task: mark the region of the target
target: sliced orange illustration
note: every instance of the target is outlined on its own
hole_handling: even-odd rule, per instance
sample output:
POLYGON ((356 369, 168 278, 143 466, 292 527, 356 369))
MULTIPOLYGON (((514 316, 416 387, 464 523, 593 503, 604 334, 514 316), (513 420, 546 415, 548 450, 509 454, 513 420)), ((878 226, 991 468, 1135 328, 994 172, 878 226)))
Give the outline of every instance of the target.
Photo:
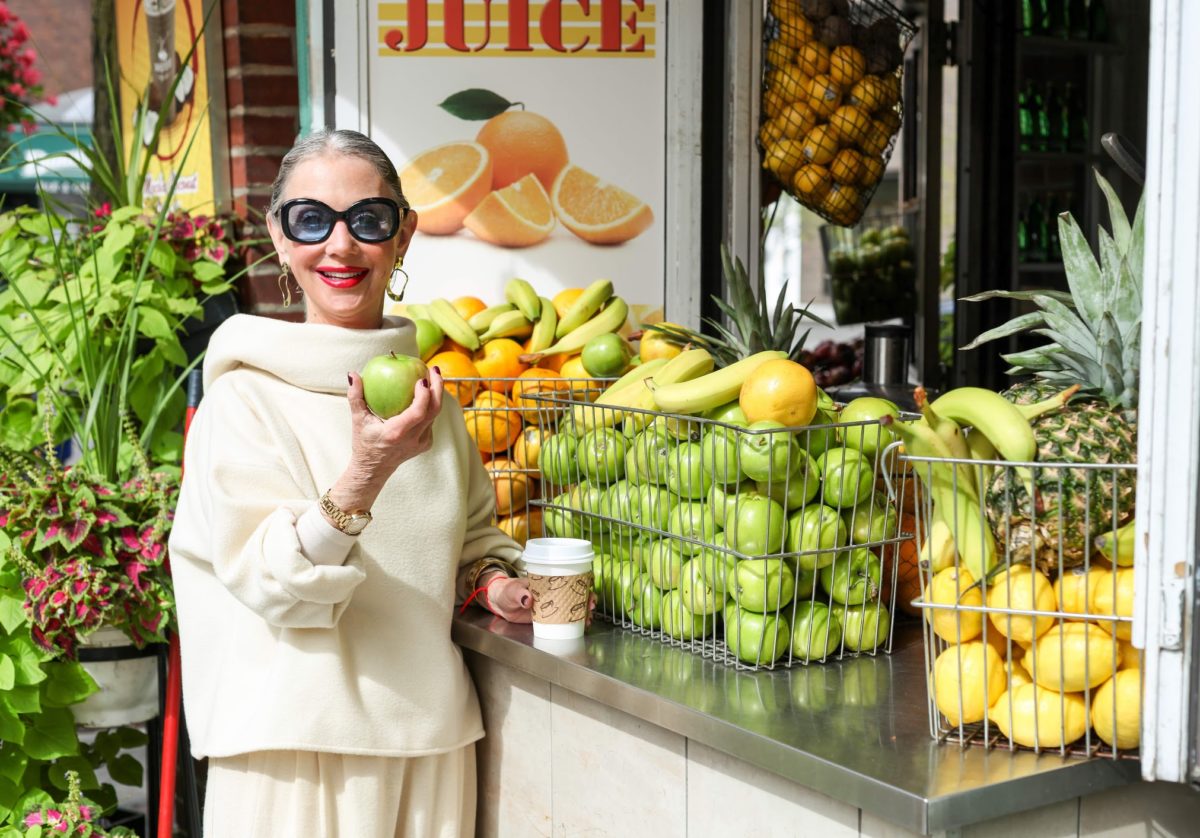
POLYGON ((512 184, 488 194, 464 220, 464 226, 482 240, 502 247, 525 247, 543 241, 554 228, 555 218, 548 195, 535 175, 529 174, 512 184))
POLYGON ((520 110, 509 110, 489 119, 481 128, 475 141, 488 149, 493 161, 492 189, 497 190, 514 183, 531 173, 536 175, 546 189, 550 189, 556 177, 568 163, 567 147, 561 133, 552 121, 536 113, 520 110))
POLYGON ((578 236, 593 244, 618 244, 630 240, 646 230, 653 222, 653 214, 649 206, 625 190, 602 181, 594 175, 575 165, 568 165, 556 180, 552 194, 554 210, 562 224, 578 236))
POLYGON ((491 156, 485 146, 472 142, 453 142, 424 151, 406 165, 400 173, 401 185, 412 207, 418 214, 418 231, 440 235, 453 233, 462 227, 464 218, 481 202, 491 189, 493 166, 491 156))

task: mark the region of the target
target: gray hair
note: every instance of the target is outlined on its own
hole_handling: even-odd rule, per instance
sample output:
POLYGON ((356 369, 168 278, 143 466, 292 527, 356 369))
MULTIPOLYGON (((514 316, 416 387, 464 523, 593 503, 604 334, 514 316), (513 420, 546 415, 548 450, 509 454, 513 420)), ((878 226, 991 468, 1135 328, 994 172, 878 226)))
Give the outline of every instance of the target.
POLYGON ((273 184, 268 212, 273 215, 278 213, 287 181, 296 167, 309 159, 332 153, 363 160, 373 166, 390 189, 399 205, 407 209, 409 205, 404 195, 397 170, 388 156, 372 139, 357 131, 342 129, 335 130, 321 129, 298 140, 282 159, 279 170, 273 184))

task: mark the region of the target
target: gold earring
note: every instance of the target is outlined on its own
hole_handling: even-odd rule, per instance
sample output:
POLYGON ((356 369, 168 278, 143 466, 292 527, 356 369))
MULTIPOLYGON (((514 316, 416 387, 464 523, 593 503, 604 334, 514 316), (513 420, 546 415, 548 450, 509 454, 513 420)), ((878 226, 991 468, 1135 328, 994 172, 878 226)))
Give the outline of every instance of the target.
POLYGON ((284 308, 290 307, 292 301, 287 262, 281 262, 281 270, 277 282, 283 301, 284 308))
POLYGON ((397 258, 393 271, 392 276, 386 288, 386 295, 392 300, 397 303, 402 301, 409 279, 407 272, 403 270, 403 256, 397 258), (395 278, 396 273, 402 274, 404 278, 402 288, 398 294, 393 291, 391 279, 395 278))

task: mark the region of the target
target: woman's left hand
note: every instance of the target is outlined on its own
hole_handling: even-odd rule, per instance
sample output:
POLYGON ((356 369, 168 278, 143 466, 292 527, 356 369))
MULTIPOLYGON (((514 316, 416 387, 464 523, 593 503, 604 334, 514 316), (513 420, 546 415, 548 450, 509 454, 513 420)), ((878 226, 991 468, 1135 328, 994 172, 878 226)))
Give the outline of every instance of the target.
MULTIPOLYGON (((486 584, 485 602, 493 613, 513 623, 531 623, 533 601, 526 578, 514 578, 498 575, 486 584)), ((595 594, 590 595, 586 626, 591 624, 596 603, 595 594)))

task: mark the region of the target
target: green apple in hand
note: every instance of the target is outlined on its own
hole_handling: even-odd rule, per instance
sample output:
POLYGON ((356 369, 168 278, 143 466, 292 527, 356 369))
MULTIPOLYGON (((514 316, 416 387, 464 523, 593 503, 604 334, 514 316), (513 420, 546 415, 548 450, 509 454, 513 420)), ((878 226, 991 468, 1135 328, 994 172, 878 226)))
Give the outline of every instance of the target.
POLYGON ((791 638, 787 615, 765 614, 742 608, 730 603, 725 608, 723 612, 726 645, 741 662, 752 665, 767 665, 773 663, 788 652, 791 638))
POLYGON ((839 421, 844 424, 865 422, 870 424, 851 425, 840 429, 840 434, 845 446, 860 451, 873 463, 881 451, 897 439, 895 432, 879 424, 879 419, 886 414, 899 421, 900 413, 898 406, 889 400, 875 397, 861 397, 853 400, 843 408, 839 421))
POLYGON ((816 497, 821 488, 821 477, 814 460, 805 452, 799 451, 800 466, 790 474, 778 477, 770 482, 759 481, 755 484, 758 491, 769 496, 790 511, 803 507, 816 497))
POLYGON ((662 601, 662 631, 675 639, 686 640, 699 639, 707 636, 715 629, 716 615, 695 614, 686 608, 683 598, 678 590, 671 590, 664 595, 662 601))
POLYGON ((724 528, 736 510, 738 496, 755 490, 755 484, 747 480, 735 486, 726 486, 716 482, 710 489, 707 500, 715 523, 719 527, 724 528))
POLYGON ((701 502, 684 500, 672 508, 668 517, 668 530, 682 539, 679 543, 679 549, 686 555, 691 555, 699 551, 706 545, 711 543, 718 529, 708 504, 701 502))
POLYGON ((782 559, 752 558, 739 561, 735 573, 735 587, 730 593, 736 604, 741 608, 763 613, 772 612, 790 603, 796 589, 795 577, 789 563, 782 559))
POLYGON ((579 442, 576 455, 580 475, 606 488, 624 476, 626 454, 628 442, 620 433, 610 428, 599 428, 585 433, 579 442))
POLYGON ((789 518, 787 541, 787 552, 798 553, 797 560, 800 567, 806 570, 816 570, 833 563, 835 555, 833 550, 846 544, 848 538, 845 522, 835 509, 821 504, 811 504, 793 513, 789 518))
POLYGON ((705 573, 703 553, 686 562, 682 568, 679 589, 685 607, 694 614, 715 614, 724 604, 726 600, 723 580, 719 585, 713 584, 719 580, 719 575, 715 573, 709 574, 705 573))
POLYGON ((866 603, 862 605, 840 606, 833 610, 842 624, 845 646, 853 651, 871 651, 877 649, 886 642, 890 628, 890 616, 886 607, 878 603, 866 603))
POLYGON ((385 420, 401 413, 413 402, 416 384, 428 376, 428 368, 419 358, 393 353, 373 357, 365 364, 360 373, 366 404, 375 415, 385 420))
POLYGON ((793 620, 791 634, 791 648, 793 657, 801 661, 820 660, 835 652, 841 644, 842 632, 841 623, 826 604, 819 602, 802 601, 797 604, 793 620))
POLYGON ((737 483, 744 478, 739 462, 739 448, 740 434, 734 428, 717 425, 706 425, 702 432, 703 466, 710 479, 715 483, 726 484, 737 483))
POLYGON ((738 552, 747 556, 761 556, 779 553, 783 545, 787 529, 787 516, 782 506, 767 496, 756 493, 740 495, 732 522, 727 517, 725 534, 731 546, 738 552))
POLYGON ((646 558, 649 577, 658 588, 665 591, 679 587, 685 558, 677 542, 673 539, 656 539, 651 545, 646 558))
POLYGON ((858 605, 877 600, 880 593, 882 570, 882 561, 866 548, 858 547, 839 554, 833 564, 820 569, 820 578, 823 589, 838 603, 850 605, 858 605))
POLYGON ((681 442, 672 451, 668 460, 667 488, 679 498, 695 500, 703 499, 711 487, 713 479, 703 466, 703 452, 700 444, 693 442, 681 442))
POLYGON ((851 448, 839 447, 829 449, 816 460, 817 466, 822 475, 823 489, 823 499, 828 505, 840 509, 847 509, 869 499, 875 483, 873 462, 858 451, 851 448))
POLYGON ((793 436, 783 424, 770 420, 763 420, 750 424, 748 430, 755 433, 742 433, 739 445, 741 470, 751 479, 758 481, 771 481, 780 480, 800 465, 799 454, 800 450, 793 436))

